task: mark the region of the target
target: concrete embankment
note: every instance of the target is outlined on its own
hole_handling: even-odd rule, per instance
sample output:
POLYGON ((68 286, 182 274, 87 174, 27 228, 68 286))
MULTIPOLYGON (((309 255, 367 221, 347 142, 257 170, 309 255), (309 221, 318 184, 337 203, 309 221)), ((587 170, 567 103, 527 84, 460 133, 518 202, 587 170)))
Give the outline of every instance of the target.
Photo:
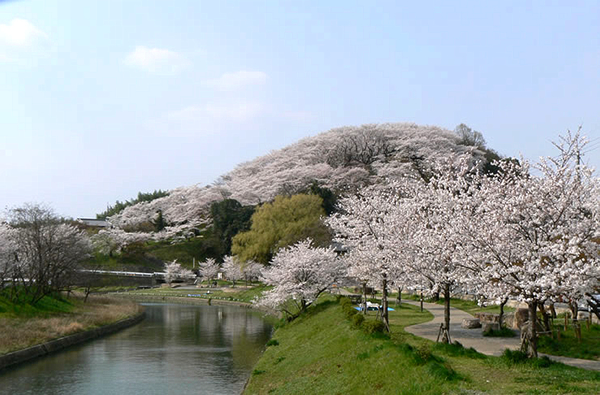
POLYGON ((145 318, 145 313, 143 312, 131 317, 97 328, 77 333, 24 349, 6 354, 0 356, 0 371, 5 368, 39 357, 62 350, 66 348, 80 343, 107 335, 137 324, 145 318))

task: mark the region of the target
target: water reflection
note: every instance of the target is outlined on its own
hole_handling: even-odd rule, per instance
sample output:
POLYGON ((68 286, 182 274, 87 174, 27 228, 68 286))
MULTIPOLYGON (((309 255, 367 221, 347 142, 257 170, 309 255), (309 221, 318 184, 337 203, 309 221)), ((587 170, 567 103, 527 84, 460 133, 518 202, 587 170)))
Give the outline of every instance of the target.
POLYGON ((229 306, 194 306, 159 304, 146 304, 147 317, 142 323, 107 337, 93 341, 0 373, 0 394, 155 394, 184 393, 204 394, 239 394, 272 331, 271 327, 256 314, 244 308, 229 306))

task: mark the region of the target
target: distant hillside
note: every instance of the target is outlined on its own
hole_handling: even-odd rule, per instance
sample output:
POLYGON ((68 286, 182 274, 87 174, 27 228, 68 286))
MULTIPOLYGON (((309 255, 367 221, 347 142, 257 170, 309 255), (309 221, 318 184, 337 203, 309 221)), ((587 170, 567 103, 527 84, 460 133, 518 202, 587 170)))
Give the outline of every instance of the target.
POLYGON ((476 146, 465 145, 465 141, 450 131, 434 126, 420 126, 410 123, 377 124, 338 128, 306 138, 284 148, 239 165, 230 172, 224 175, 211 186, 194 186, 178 188, 169 192, 168 196, 126 207, 122 212, 109 218, 112 223, 120 227, 135 228, 138 224, 155 220, 160 209, 166 223, 172 226, 182 225, 195 226, 207 221, 210 204, 225 198, 233 198, 245 205, 269 201, 279 194, 293 194, 304 190, 315 181, 337 193, 349 192, 366 185, 380 182, 385 179, 402 177, 408 175, 425 176, 429 163, 453 154, 470 152, 474 160, 484 161, 491 151, 476 146))
POLYGON ((119 213, 128 207, 143 202, 148 202, 168 195, 168 191, 163 191, 159 189, 149 193, 138 192, 137 197, 132 199, 121 202, 117 200, 114 205, 109 205, 106 210, 101 213, 95 215, 97 219, 105 219, 108 217, 113 216, 119 213))

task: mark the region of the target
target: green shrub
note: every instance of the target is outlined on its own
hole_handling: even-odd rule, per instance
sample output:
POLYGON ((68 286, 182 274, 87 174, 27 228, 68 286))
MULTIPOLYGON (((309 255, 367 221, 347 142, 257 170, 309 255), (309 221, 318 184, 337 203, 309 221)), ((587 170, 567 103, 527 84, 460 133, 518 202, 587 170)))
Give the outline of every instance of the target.
POLYGON ((507 349, 503 351, 502 357, 507 363, 512 364, 528 364, 534 367, 539 368, 547 368, 556 363, 551 360, 546 356, 539 358, 529 358, 525 352, 519 351, 514 351, 507 349))
POLYGON ((285 361, 285 357, 283 356, 281 356, 277 358, 275 362, 275 364, 277 364, 283 361, 284 359, 285 361))
POLYGON ((449 355, 454 356, 463 356, 476 359, 485 359, 486 356, 478 352, 473 348, 465 348, 460 342, 456 341, 451 344, 439 343, 434 344, 434 350, 441 351, 449 355))
POLYGON ((544 357, 534 359, 532 362, 533 365, 538 368, 546 368, 552 365, 554 362, 549 359, 550 358, 546 356, 542 356, 544 357))
POLYGON ((347 306, 345 305, 350 305, 352 304, 350 299, 346 297, 339 297, 338 302, 342 307, 347 306))
POLYGON ((433 355, 430 348, 427 344, 422 344, 421 346, 416 349, 416 353, 419 359, 424 362, 427 362, 433 359, 433 355))
POLYGON ((509 349, 505 349, 502 355, 502 358, 507 362, 511 364, 522 363, 527 362, 528 358, 527 354, 521 351, 517 350, 514 351, 509 349))
POLYGON ((342 304, 342 309, 347 319, 352 319, 353 316, 357 315, 358 311, 351 305, 353 304, 344 304, 343 306, 342 304))
POLYGON ((351 319, 352 323, 356 328, 360 328, 363 323, 365 320, 365 318, 363 314, 354 314, 351 319))
POLYGON ((499 330, 490 330, 483 332, 483 336, 488 337, 513 337, 515 336, 515 332, 508 328, 504 327, 499 330))
POLYGON ((366 320, 362 323, 361 328, 365 333, 370 334, 383 333, 385 329, 385 326, 383 322, 378 320, 366 320))
POLYGON ((269 340, 266 344, 267 347, 272 346, 278 346, 279 344, 278 340, 274 339, 270 339, 272 340, 269 340))

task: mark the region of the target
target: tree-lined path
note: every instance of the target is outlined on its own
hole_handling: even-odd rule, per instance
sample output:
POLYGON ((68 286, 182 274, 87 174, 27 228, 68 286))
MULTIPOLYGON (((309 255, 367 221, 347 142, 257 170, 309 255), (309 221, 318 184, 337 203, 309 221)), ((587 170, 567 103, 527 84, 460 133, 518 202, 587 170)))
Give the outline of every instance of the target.
MULTIPOLYGON (((484 337, 481 329, 466 329, 461 327, 462 320, 466 318, 473 319, 474 317, 465 311, 451 307, 451 314, 450 334, 452 342, 457 341, 467 348, 472 347, 479 352, 487 355, 500 356, 506 348, 517 350, 520 348, 520 341, 519 336, 512 338, 506 338, 484 337)), ((423 302, 424 309, 428 310, 435 318, 428 322, 407 327, 404 329, 409 333, 434 341, 437 339, 440 326, 444 320, 444 305, 423 302)), ((542 354, 540 352, 540 356, 546 355, 551 359, 568 365, 590 370, 600 371, 600 361, 595 361, 542 354)), ((413 301, 402 301, 406 303, 419 306, 421 302, 413 301)))

